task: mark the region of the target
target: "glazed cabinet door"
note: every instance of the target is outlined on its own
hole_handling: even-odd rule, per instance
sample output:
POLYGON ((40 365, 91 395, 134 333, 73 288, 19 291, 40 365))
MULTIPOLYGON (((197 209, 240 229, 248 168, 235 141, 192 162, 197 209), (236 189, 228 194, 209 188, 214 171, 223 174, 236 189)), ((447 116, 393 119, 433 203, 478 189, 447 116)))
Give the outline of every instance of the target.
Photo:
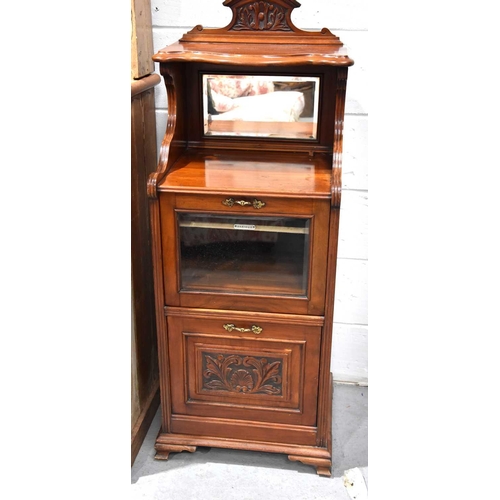
POLYGON ((326 268, 329 210, 328 200, 265 199, 265 201, 252 197, 218 196, 200 196, 168 194, 161 199, 163 232, 165 291, 167 305, 188 307, 251 310, 304 314, 322 314, 324 310, 325 283, 324 272, 326 268))
POLYGON ((221 315, 219 319, 197 317, 193 318, 176 315, 168 316, 169 362, 172 423, 173 431, 194 434, 211 429, 212 434, 234 438, 244 437, 253 432, 255 439, 271 440, 276 438, 268 430, 274 426, 276 430, 286 431, 313 440, 313 431, 316 421, 321 327, 313 325, 286 324, 286 318, 277 323, 265 319, 236 316, 228 312, 227 316, 221 315), (310 429, 297 429, 297 426, 308 426, 310 429))

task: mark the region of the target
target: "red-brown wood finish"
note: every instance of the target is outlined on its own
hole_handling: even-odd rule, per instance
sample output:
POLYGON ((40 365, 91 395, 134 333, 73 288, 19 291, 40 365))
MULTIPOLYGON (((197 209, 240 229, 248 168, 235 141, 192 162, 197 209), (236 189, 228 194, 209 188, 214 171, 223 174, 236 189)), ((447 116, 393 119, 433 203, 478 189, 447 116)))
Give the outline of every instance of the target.
MULTIPOLYGON (((180 290, 180 281, 178 267, 179 260, 178 231, 176 220, 176 213, 233 215, 257 216, 253 207, 226 207, 221 203, 228 197, 218 195, 194 196, 170 193, 166 195, 160 192, 160 204, 162 231, 162 244, 163 252, 166 257, 163 262, 164 270, 164 285, 166 304, 189 307, 246 310, 276 312, 287 312, 299 314, 323 314, 326 283, 324 276, 327 263, 327 242, 330 200, 299 199, 288 199, 284 201, 274 197, 260 196, 267 205, 259 210, 258 216, 275 216, 292 215, 311 221, 310 238, 310 262, 308 290, 307 296, 287 298, 275 292, 266 293, 265 286, 259 285, 257 276, 252 285, 255 289, 251 296, 229 291, 207 293, 209 292, 180 290)), ((277 271, 286 273, 287 269, 284 263, 277 271)), ((248 199, 252 199, 252 195, 246 193, 248 199)))
POLYGON ((160 76, 154 74, 131 82, 131 258, 133 313, 132 345, 135 362, 132 369, 132 376, 137 388, 137 392, 133 391, 132 404, 138 413, 133 412, 131 444, 131 459, 133 463, 142 444, 155 413, 159 405, 158 358, 155 319, 153 275, 150 222, 146 189, 146 182, 149 175, 156 169, 156 140, 154 100, 154 87, 161 82, 160 76))
MULTIPOLYGON (((162 426, 155 445, 158 459, 168 459, 170 452, 195 451, 198 445, 283 453, 290 459, 314 466, 319 475, 331 475, 332 444, 331 435, 333 382, 330 367, 341 184, 342 139, 347 68, 353 64, 339 39, 328 30, 308 33, 292 25, 291 12, 300 5, 294 0, 255 1, 227 0, 223 3, 233 11, 232 21, 224 28, 206 29, 198 25, 175 44, 159 51, 153 59, 159 63, 167 90, 169 115, 157 170, 148 178, 159 355, 162 426), (206 135, 203 123, 203 74, 218 75, 309 76, 320 78, 316 137, 308 140, 244 135, 206 135), (252 260, 254 250, 262 253, 252 260)), ((234 122, 230 130, 246 130, 254 125, 234 122)), ((299 129, 299 125, 282 124, 280 130, 299 129)), ((258 121, 260 133, 266 125, 258 121)), ((223 130, 219 124, 210 130, 223 130)))

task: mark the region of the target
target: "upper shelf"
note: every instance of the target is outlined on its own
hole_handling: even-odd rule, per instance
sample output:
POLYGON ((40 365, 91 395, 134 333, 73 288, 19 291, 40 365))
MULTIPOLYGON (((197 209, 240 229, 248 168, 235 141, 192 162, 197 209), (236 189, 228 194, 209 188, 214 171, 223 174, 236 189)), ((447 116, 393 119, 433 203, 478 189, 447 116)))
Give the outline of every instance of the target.
POLYGON ((225 0, 224 5, 231 8, 233 16, 231 21, 225 28, 208 28, 198 25, 182 37, 180 41, 159 51, 153 58, 157 62, 203 62, 217 64, 223 64, 265 66, 279 66, 309 64, 321 64, 337 66, 351 66, 354 62, 348 56, 340 39, 325 28, 320 31, 305 31, 296 27, 291 20, 292 10, 301 5, 294 0, 257 1, 253 0, 225 0))
POLYGON ((236 151, 205 152, 201 151, 188 151, 176 162, 158 187, 158 191, 171 191, 193 193, 232 193, 265 194, 281 197, 298 197, 331 198, 332 160, 330 155, 315 155, 311 157, 306 154, 236 151))
POLYGON ((352 66, 355 62, 348 57, 346 50, 341 46, 315 45, 308 45, 299 43, 273 46, 271 50, 268 45, 256 43, 237 44, 231 43, 194 43, 178 42, 158 51, 153 58, 155 62, 202 62, 214 64, 248 65, 259 66, 279 66, 309 64, 322 64, 336 66, 352 66))

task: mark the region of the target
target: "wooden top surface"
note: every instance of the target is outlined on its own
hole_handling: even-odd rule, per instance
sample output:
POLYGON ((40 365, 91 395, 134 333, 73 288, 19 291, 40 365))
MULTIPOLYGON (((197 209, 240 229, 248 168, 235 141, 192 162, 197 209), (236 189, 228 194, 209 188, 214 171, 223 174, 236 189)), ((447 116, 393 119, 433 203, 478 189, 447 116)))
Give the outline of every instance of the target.
POLYGON ((330 155, 315 155, 311 158, 308 154, 236 151, 215 153, 188 151, 172 167, 163 181, 158 187, 158 191, 170 191, 194 193, 226 193, 254 195, 264 194, 285 197, 300 197, 331 198, 331 173, 332 161, 330 155))
POLYGON ((348 56, 344 47, 340 45, 295 44, 249 43, 231 43, 193 42, 185 43, 177 42, 159 51, 153 58, 157 62, 178 62, 182 61, 221 64, 267 66, 278 66, 312 64, 323 64, 337 66, 350 66, 355 63, 348 56))

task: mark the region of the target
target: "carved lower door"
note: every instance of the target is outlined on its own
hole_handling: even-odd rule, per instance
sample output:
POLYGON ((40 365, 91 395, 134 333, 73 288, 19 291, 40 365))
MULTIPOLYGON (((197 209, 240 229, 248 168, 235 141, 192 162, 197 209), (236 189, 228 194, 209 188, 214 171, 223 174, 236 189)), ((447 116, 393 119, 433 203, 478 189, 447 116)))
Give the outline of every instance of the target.
POLYGON ((321 327, 309 324, 287 324, 285 315, 280 316, 280 322, 274 322, 271 314, 268 319, 262 314, 257 318, 239 317, 228 311, 227 316, 200 318, 182 317, 181 313, 168 317, 169 356, 171 391, 171 432, 195 435, 208 435, 237 439, 253 439, 261 441, 275 441, 280 437, 288 442, 314 445, 317 410, 318 375, 321 327))

